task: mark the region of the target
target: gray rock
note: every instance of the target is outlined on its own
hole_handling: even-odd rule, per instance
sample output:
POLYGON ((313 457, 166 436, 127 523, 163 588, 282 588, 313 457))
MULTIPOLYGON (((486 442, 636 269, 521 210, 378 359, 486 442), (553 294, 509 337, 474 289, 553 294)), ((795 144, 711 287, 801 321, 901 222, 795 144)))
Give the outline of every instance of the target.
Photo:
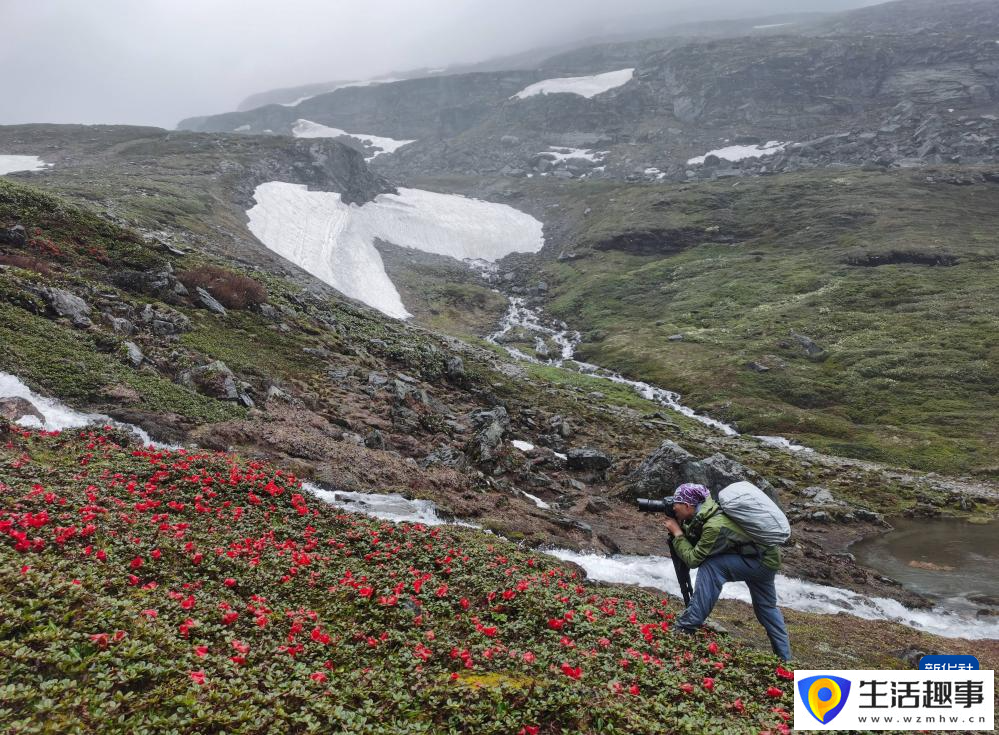
POLYGON ((156 336, 166 336, 179 334, 191 330, 190 320, 184 315, 166 306, 159 306, 154 307, 148 303, 138 315, 139 320, 144 324, 150 327, 156 336))
POLYGON ((738 462, 720 453, 716 453, 705 459, 685 462, 680 469, 681 482, 702 484, 710 490, 713 496, 717 496, 718 492, 729 484, 741 481, 749 481, 758 487, 780 506, 778 491, 767 481, 757 473, 745 467, 738 462))
POLYGON ((554 516, 551 520, 560 527, 568 530, 581 532, 587 536, 592 536, 592 527, 588 524, 578 519, 567 516, 554 516))
POLYGON ((695 459, 691 454, 674 442, 666 440, 653 453, 648 456, 628 478, 631 497, 663 498, 671 495, 676 487, 681 483, 681 466, 695 459))
POLYGON ((382 450, 386 450, 386 442, 382 433, 378 429, 374 429, 364 438, 364 445, 370 449, 382 450))
POLYGON ((678 342, 684 340, 684 335, 679 333, 677 334, 670 335, 667 339, 672 342, 678 342))
POLYGON ((817 344, 809 337, 792 331, 791 335, 805 350, 809 357, 817 357, 824 354, 825 350, 817 344))
POLYGON ((124 344, 127 350, 127 355, 129 360, 135 368, 140 367, 145 358, 140 348, 133 342, 127 340, 124 344))
POLYGON ((418 463, 424 469, 435 466, 444 466, 459 470, 467 469, 468 461, 464 453, 448 446, 441 446, 418 463))
POLYGON ((520 140, 518 137, 511 135, 504 135, 500 138, 500 142, 505 146, 511 147, 519 144, 520 140))
POLYGON ((118 333, 130 336, 134 334, 136 330, 135 325, 127 319, 120 317, 109 317, 109 321, 113 330, 118 333))
POLYGON ((19 397, 8 397, 4 398, 0 398, 0 416, 11 421, 17 421, 25 417, 32 417, 44 422, 44 417, 31 402, 26 399, 19 397))
POLYGON ((226 316, 227 312, 224 306, 211 296, 206 290, 198 286, 195 290, 199 303, 207 309, 212 312, 222 316, 226 316))
POLYGON ((239 400, 240 394, 236 384, 234 375, 224 362, 216 361, 205 365, 194 368, 188 372, 189 380, 198 391, 212 397, 228 400, 239 400))
POLYGON ((8 245, 12 245, 16 247, 23 247, 27 245, 28 239, 27 232, 23 225, 16 225, 6 229, 0 229, 0 244, 8 245))
POLYGON ((51 311, 60 317, 69 318, 75 327, 82 328, 90 327, 92 323, 89 317, 91 309, 85 300, 68 291, 62 289, 43 287, 38 291, 48 305, 51 311))
POLYGON ((447 359, 445 370, 448 379, 454 382, 460 382, 464 380, 466 376, 464 364, 462 358, 456 355, 452 355, 447 359))
POLYGON ((281 401, 290 403, 293 400, 291 395, 277 386, 272 384, 267 390, 265 397, 265 402, 273 400, 281 401))
POLYGON ((375 372, 370 372, 368 376, 368 384, 377 387, 382 387, 388 383, 388 377, 382 374, 375 372))
POLYGON ((587 502, 585 507, 587 511, 596 514, 603 513, 611 509, 611 503, 605 498, 597 496, 598 497, 591 497, 587 502))
POLYGON ((747 363, 746 367, 751 370, 758 373, 764 373, 769 372, 770 368, 760 363, 753 361, 747 363))
POLYGON ((613 463, 611 458, 606 454, 594 448, 586 447, 582 448, 574 448, 567 451, 567 465, 569 469, 576 470, 603 471, 610 467, 613 463))

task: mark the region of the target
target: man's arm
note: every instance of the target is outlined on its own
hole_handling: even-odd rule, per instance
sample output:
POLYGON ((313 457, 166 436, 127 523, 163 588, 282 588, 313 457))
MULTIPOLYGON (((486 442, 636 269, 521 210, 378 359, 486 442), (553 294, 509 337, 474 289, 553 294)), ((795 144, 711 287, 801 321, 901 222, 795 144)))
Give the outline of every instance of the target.
POLYGON ((720 531, 719 527, 713 524, 706 524, 696 545, 692 545, 684 535, 674 536, 673 543, 675 551, 688 567, 697 568, 709 556, 717 540, 720 531))

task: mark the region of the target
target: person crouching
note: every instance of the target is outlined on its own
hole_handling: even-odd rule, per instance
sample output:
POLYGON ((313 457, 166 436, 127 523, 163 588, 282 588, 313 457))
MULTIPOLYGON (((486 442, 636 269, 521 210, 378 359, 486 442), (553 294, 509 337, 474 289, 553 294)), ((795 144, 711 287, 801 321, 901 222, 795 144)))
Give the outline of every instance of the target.
POLYGON ((690 603, 677 621, 676 627, 690 634, 703 624, 716 604, 724 583, 744 581, 749 589, 756 618, 765 629, 775 654, 786 662, 791 658, 789 637, 783 616, 777 605, 775 577, 781 563, 780 549, 776 546, 760 547, 753 543, 745 532, 725 514, 706 488, 700 484, 686 483, 675 489, 673 507, 676 518, 665 518, 664 525, 672 536, 675 551, 688 566, 698 570, 690 603))

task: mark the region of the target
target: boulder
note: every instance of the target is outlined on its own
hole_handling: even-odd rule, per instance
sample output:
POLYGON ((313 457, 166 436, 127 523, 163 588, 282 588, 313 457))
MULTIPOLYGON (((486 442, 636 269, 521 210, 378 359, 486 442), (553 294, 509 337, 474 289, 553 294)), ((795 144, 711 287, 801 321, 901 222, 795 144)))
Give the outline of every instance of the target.
POLYGON ((141 366, 145 358, 140 348, 133 342, 127 340, 124 344, 127 351, 127 356, 133 367, 137 368, 141 366))
POLYGON ((33 417, 43 423, 44 417, 31 402, 26 399, 19 397, 8 397, 4 398, 0 398, 0 417, 13 421, 17 421, 25 417, 33 417))
POLYGON ((216 361, 205 365, 191 369, 186 375, 193 386, 201 393, 213 397, 228 400, 237 400, 241 397, 232 372, 222 361, 216 361))
POLYGON ((445 370, 446 376, 453 382, 460 382, 464 380, 466 376, 464 364, 461 357, 454 355, 447 359, 445 370))
POLYGON ((793 331, 792 330, 791 335, 805 350, 809 357, 817 357, 824 354, 825 350, 807 336, 793 331))
POLYGON ((745 467, 738 462, 720 453, 716 453, 705 459, 685 462, 680 469, 680 478, 682 483, 695 483, 702 484, 710 490, 713 496, 717 497, 719 491, 730 484, 741 481, 748 481, 760 488, 769 497, 780 506, 778 491, 766 480, 757 473, 745 467))
POLYGON ((206 290, 198 286, 195 290, 199 303, 210 311, 221 316, 226 316, 227 314, 225 307, 209 294, 206 290))
POLYGON ((12 227, 4 229, 0 229, 0 244, 7 245, 12 245, 16 247, 23 247, 27 245, 28 239, 27 233, 23 225, 16 225, 12 227))
POLYGON ((606 454, 596 449, 588 447, 571 449, 566 452, 568 468, 573 470, 602 471, 608 469, 613 463, 612 459, 606 454))
POLYGON ((441 446, 434 451, 419 462, 420 467, 425 469, 430 467, 439 466, 444 466, 459 470, 463 470, 469 465, 465 454, 449 446, 441 446))
POLYGON ((38 292, 46 302, 50 310, 59 317, 69 318, 77 328, 86 328, 92 325, 90 318, 91 309, 85 300, 68 291, 62 289, 43 287, 38 292))
POLYGON ((681 465, 694 460, 694 456, 674 442, 666 440, 635 469, 628 478, 631 497, 663 498, 672 494, 677 485, 681 484, 681 465))
POLYGON ((368 449, 385 450, 386 448, 386 442, 382 433, 377 429, 373 429, 364 439, 364 444, 368 449))

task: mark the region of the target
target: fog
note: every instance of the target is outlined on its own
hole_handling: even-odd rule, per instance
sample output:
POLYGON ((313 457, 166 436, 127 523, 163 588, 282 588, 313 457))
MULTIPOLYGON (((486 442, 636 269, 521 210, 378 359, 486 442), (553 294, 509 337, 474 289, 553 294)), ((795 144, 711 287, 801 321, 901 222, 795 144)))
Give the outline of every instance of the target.
POLYGON ((872 0, 708 0, 694 4, 687 0, 359 0, 86 0, 0 0, 0 27, 5 31, 0 50, 0 124, 37 122, 145 124, 172 128, 183 117, 233 110, 246 96, 271 89, 334 80, 364 79, 397 71, 469 63, 575 40, 648 29, 658 32, 675 22, 763 16, 783 12, 828 11, 873 4, 872 0))

